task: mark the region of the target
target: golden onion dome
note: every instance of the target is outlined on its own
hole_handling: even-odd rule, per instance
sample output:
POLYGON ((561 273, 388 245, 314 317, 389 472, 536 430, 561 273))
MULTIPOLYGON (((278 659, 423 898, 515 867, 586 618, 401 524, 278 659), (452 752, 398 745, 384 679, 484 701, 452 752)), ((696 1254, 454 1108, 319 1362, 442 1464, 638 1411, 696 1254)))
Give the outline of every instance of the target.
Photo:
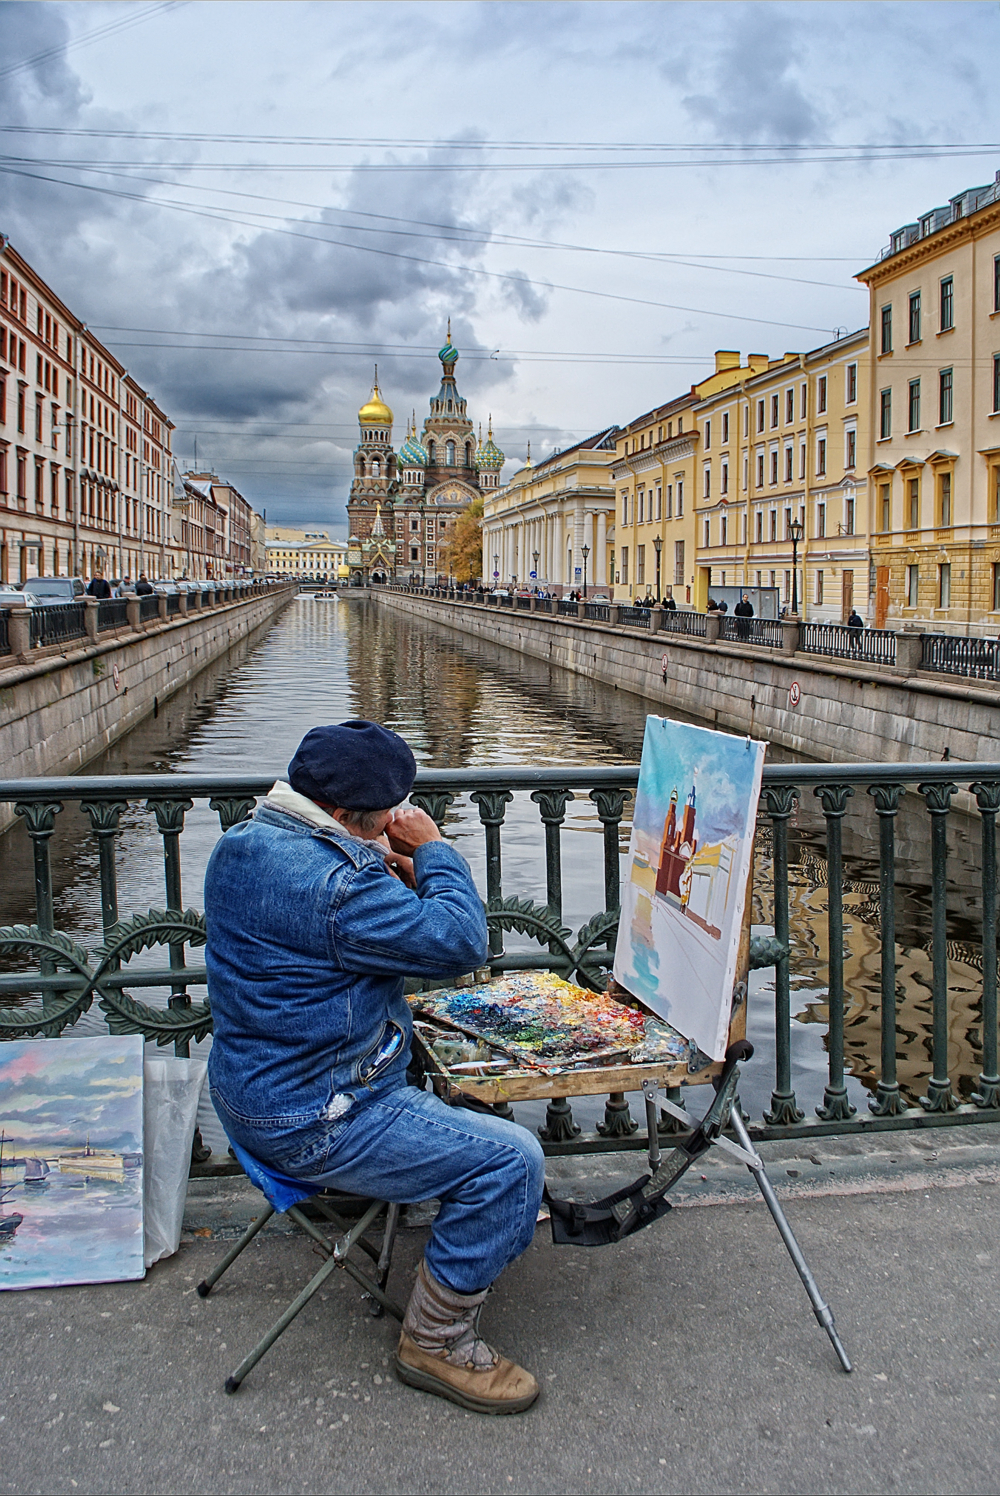
POLYGON ((393 412, 382 399, 378 383, 376 365, 375 378, 373 384, 370 398, 359 410, 358 415, 359 423, 363 425, 393 425, 393 412))

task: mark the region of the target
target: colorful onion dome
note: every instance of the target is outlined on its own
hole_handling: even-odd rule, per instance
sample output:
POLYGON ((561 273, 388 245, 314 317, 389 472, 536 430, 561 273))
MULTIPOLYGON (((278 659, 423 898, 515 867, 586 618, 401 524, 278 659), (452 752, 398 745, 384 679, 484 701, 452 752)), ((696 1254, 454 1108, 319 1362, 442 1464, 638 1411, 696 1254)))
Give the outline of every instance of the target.
POLYGON ((391 425, 393 421, 393 412, 382 399, 378 383, 376 364, 375 369, 375 375, 370 398, 359 410, 358 416, 360 425, 391 425))
POLYGON ((449 366, 453 367, 454 363, 458 361, 459 355, 457 349, 452 345, 451 334, 450 317, 448 320, 446 343, 439 351, 439 357, 443 365, 446 365, 446 372, 449 372, 449 366))
POLYGON ((503 467, 506 457, 494 441, 492 429, 492 419, 490 415, 487 440, 484 445, 481 440, 476 457, 476 468, 499 471, 503 467))
POLYGON ((414 419, 412 425, 408 424, 406 439, 399 450, 398 459, 400 468, 426 467, 429 460, 428 452, 418 438, 416 432, 416 424, 414 419))

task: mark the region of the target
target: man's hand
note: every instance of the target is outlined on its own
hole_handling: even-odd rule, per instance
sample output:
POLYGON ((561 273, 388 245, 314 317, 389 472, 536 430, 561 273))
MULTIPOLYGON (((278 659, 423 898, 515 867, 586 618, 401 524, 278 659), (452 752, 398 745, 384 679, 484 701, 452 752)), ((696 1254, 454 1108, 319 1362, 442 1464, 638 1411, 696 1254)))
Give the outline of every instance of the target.
POLYGON ((410 889, 416 890, 416 882, 412 858, 390 851, 385 858, 385 862, 387 869, 410 889))
POLYGON ((432 818, 425 812, 419 809, 409 807, 398 811, 385 829, 385 834, 393 851, 410 857, 417 847, 443 838, 432 818))

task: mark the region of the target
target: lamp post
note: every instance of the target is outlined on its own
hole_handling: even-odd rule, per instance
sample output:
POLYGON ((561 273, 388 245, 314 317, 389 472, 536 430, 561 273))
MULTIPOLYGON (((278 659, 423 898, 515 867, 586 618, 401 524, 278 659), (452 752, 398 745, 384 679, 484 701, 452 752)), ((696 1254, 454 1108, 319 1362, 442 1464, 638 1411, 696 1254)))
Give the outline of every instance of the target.
POLYGON ((498 578, 499 578, 499 554, 494 554, 493 559, 494 563, 493 574, 493 590, 496 591, 498 578))
POLYGON ((662 537, 656 535, 653 542, 656 554, 656 598, 658 604, 660 602, 661 594, 661 563, 662 537))
POLYGON ((587 592, 587 562, 590 552, 590 548, 585 543, 582 547, 581 553, 583 560, 583 596, 586 600, 587 592))
POLYGON ((532 555, 534 566, 534 576, 536 584, 536 591, 537 593, 538 571, 538 564, 540 556, 540 551, 534 550, 532 555))
POLYGON ((789 534, 792 542, 793 554, 792 583, 792 603, 791 612, 793 616, 798 616, 797 567, 797 554, 798 544, 803 539, 804 527, 800 520, 796 519, 789 522, 789 534))

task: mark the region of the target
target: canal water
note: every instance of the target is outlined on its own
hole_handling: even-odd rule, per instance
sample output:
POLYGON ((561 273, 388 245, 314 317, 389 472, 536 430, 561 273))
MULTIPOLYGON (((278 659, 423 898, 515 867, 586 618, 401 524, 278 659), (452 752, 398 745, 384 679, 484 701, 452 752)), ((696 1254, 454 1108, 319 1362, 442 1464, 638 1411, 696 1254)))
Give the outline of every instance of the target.
MULTIPOLYGON (((360 598, 333 602, 301 596, 254 642, 236 647, 87 769, 102 774, 250 772, 281 777, 301 735, 314 724, 361 716, 377 720, 406 736, 421 766, 452 768, 513 763, 554 766, 638 763, 647 712, 683 718, 683 713, 423 621, 403 618, 360 598)), ((823 820, 818 804, 807 790, 792 821, 790 854, 793 994, 793 1081, 801 1106, 821 1102, 826 1066, 826 870, 823 820)), ((879 959, 877 821, 869 795, 857 792, 844 823, 848 1087, 853 1104, 863 1109, 874 1090, 879 1060, 879 959)), ((911 1100, 920 1095, 930 1070, 930 919, 928 818, 919 798, 907 795, 899 815, 897 853, 897 928, 900 995, 899 1078, 911 1100)), ((949 888, 952 1075, 966 1096, 979 1073, 979 822, 951 817, 949 888)), ((69 805, 59 816, 52 844, 56 926, 92 948, 101 938, 97 851, 87 822, 69 805)), ((585 792, 569 803, 563 835, 564 922, 575 930, 603 906, 602 829, 585 792)), ((123 814, 118 849, 119 904, 122 916, 164 904, 162 850, 152 817, 138 804, 123 814)), ((503 834, 504 891, 545 903, 544 839, 537 806, 519 794, 509 807, 503 834)), ((759 973, 752 983, 749 1022, 760 1057, 745 1071, 743 1106, 757 1119, 768 1104, 773 1074, 773 973, 759 973)), ((33 918, 31 850, 22 825, 0 839, 0 925, 33 918)), ((218 816, 203 803, 188 814, 182 842, 184 904, 201 908, 204 866, 219 832, 218 816)), ((463 797, 453 805, 445 828, 485 889, 484 839, 477 809, 463 797)), ((766 928, 771 918, 770 847, 767 823, 758 832, 754 920, 766 928)), ((594 1120, 602 1110, 595 1101, 574 1104, 579 1121, 594 1120)), ((517 1115, 534 1123, 538 1109, 525 1103, 517 1115)), ((79 1031, 95 1032, 97 1015, 87 1015, 79 1031)), ((622 826, 623 854, 630 827, 622 826)))

